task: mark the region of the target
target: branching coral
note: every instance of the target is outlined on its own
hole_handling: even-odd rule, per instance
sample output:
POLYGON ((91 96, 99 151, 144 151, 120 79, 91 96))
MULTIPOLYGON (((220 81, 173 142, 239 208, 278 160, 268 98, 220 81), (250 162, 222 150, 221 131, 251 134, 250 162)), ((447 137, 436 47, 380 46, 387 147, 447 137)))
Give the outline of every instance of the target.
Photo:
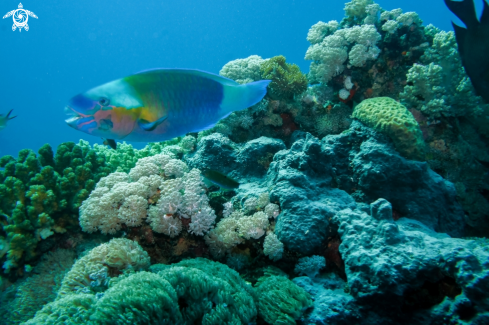
POLYGON ((39 151, 39 157, 31 150, 20 150, 17 160, 10 156, 0 158, 0 166, 5 168, 0 173, 0 211, 7 216, 6 224, 2 225, 7 237, 9 248, 4 266, 7 271, 31 259, 38 254, 36 250, 38 242, 56 233, 63 233, 68 228, 78 226, 77 211, 82 202, 94 188, 97 181, 110 172, 105 162, 105 158, 91 149, 87 142, 81 140, 79 145, 71 142, 60 144, 55 155, 49 145, 44 145, 39 151))

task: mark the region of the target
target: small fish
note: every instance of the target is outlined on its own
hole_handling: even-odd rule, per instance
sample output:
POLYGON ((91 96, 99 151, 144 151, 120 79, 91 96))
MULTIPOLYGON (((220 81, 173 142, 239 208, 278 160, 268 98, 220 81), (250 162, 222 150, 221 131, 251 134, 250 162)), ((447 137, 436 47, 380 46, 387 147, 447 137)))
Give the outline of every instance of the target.
POLYGON ((8 121, 16 117, 18 116, 16 116, 10 117, 10 113, 11 114, 13 110, 10 110, 6 116, 5 116, 2 114, 0 114, 0 130, 6 127, 8 121))
POLYGON ((452 22, 455 33, 459 51, 464 68, 472 83, 477 93, 489 103, 489 10, 487 2, 483 0, 483 11, 480 20, 477 17, 473 0, 454 1, 448 0, 444 0, 447 6, 466 26, 466 28, 458 26, 452 22))
POLYGON ((104 139, 103 144, 106 145, 111 146, 109 147, 115 150, 117 149, 117 142, 116 144, 115 140, 111 139, 104 139))
POLYGON ((234 189, 239 187, 240 184, 235 180, 221 173, 214 170, 208 169, 204 169, 202 173, 202 174, 207 180, 216 185, 222 188, 230 190, 234 189))
POLYGON ((82 132, 103 138, 141 142, 162 141, 211 128, 219 121, 233 112, 245 109, 257 103, 265 96, 270 80, 263 80, 241 85, 230 79, 198 70, 174 69, 156 69, 146 71, 107 83, 72 98, 65 109, 72 117, 65 121, 68 125, 82 132))

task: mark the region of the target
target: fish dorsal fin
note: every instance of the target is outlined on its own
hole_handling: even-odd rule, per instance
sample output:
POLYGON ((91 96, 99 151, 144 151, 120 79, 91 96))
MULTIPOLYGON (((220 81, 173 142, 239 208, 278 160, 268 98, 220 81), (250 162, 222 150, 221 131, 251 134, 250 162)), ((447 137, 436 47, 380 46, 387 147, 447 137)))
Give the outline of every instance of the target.
POLYGON ((152 131, 162 123, 168 118, 168 115, 166 115, 153 122, 150 122, 144 119, 138 119, 137 123, 141 128, 142 129, 146 131, 152 131))
POLYGON ((220 83, 226 85, 238 86, 239 84, 235 81, 231 79, 227 78, 211 73, 199 70, 193 69, 173 69, 159 68, 151 69, 142 71, 137 73, 136 75, 142 74, 161 73, 180 73, 199 76, 211 79, 220 83))
POLYGON ((467 29, 477 28, 476 27, 479 23, 476 13, 475 6, 473 0, 454 1, 450 0, 445 0, 446 5, 452 13, 453 13, 466 25, 467 29))

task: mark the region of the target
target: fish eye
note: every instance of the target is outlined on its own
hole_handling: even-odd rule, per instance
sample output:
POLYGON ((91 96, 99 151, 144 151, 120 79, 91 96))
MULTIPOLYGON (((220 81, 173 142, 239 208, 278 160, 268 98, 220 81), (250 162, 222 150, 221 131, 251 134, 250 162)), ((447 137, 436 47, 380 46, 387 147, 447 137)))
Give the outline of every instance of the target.
POLYGON ((108 106, 110 104, 110 100, 109 99, 105 97, 101 97, 99 100, 99 104, 102 106, 108 106))

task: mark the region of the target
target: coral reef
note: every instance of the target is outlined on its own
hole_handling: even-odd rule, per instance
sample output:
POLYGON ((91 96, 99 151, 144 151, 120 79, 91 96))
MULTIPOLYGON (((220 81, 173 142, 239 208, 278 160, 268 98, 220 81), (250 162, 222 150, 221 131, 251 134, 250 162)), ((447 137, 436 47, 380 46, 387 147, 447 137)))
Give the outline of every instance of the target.
POLYGON ((345 4, 345 19, 317 23, 308 30, 306 59, 312 61, 307 76, 282 56, 265 59, 255 55, 227 63, 219 73, 241 84, 266 79, 272 80, 265 98, 252 107, 229 115, 211 129, 137 149, 122 142, 114 149, 82 142, 61 144, 55 154, 49 146, 43 146, 38 153, 22 149, 17 159, 9 156, 0 159, 0 255, 5 271, 0 278, 0 317, 6 324, 458 324, 489 324, 489 240, 465 236, 489 235, 489 129, 487 125, 489 106, 476 94, 461 64, 454 35, 423 24, 416 12, 386 11, 372 0, 353 0, 345 4), (207 181, 201 171, 210 169, 235 179, 239 186, 227 190, 207 181))

